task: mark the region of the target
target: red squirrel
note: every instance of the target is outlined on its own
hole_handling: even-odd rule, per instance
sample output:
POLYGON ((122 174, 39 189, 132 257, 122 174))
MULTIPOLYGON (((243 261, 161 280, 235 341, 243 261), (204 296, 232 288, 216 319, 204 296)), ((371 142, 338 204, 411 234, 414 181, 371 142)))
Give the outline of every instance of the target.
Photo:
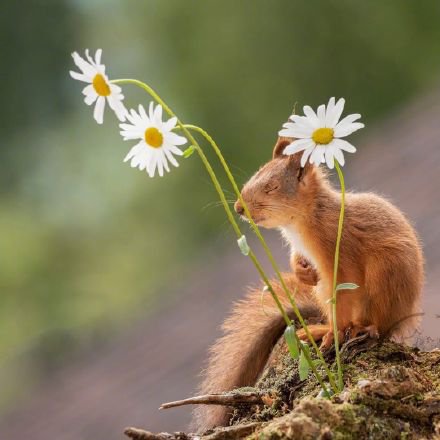
MULTIPOLYGON (((372 193, 347 193, 346 197, 344 222, 337 279, 337 283, 350 282, 360 286, 355 290, 339 291, 337 303, 337 324, 340 342, 346 336, 350 338, 365 332, 374 337, 402 337, 418 325, 417 317, 424 279, 424 262, 421 247, 416 233, 404 215, 388 201, 372 193)), ((325 172, 321 168, 308 163, 302 168, 300 163, 301 153, 289 156, 282 154, 285 148, 293 139, 280 137, 273 151, 273 159, 266 164, 244 185, 241 194, 255 223, 264 228, 278 228, 291 247, 291 263, 292 273, 283 275, 290 290, 297 291, 295 299, 305 319, 318 316, 323 317, 324 324, 308 325, 315 341, 322 340, 321 349, 328 349, 333 343, 332 315, 329 300, 332 296, 333 268, 341 195, 330 183, 325 172)), ((213 345, 200 389, 202 393, 226 392, 239 387, 254 385, 263 369, 273 347, 285 330, 285 323, 271 296, 266 294, 263 314, 260 289, 249 291, 245 298, 235 304, 231 314, 223 324, 224 335, 213 345)), ((206 406, 195 411, 195 424, 200 431, 228 423, 231 409, 215 406, 206 406)), ((293 317, 292 310, 279 283, 275 281, 273 285, 289 315, 293 317)), ((246 217, 239 199, 234 205, 239 216, 246 217)), ((308 339, 301 328, 297 335, 304 340, 308 339)))

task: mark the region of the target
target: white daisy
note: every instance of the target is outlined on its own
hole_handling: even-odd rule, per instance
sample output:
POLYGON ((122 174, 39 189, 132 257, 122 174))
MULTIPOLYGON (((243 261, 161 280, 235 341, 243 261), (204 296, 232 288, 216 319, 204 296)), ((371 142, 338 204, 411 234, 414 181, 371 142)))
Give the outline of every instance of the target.
POLYGON ((105 73, 105 67, 101 62, 102 49, 97 49, 94 60, 89 54, 88 48, 85 53, 88 62, 84 59, 76 52, 72 53, 73 60, 82 73, 70 71, 70 75, 75 79, 90 84, 84 88, 82 93, 86 96, 84 100, 87 105, 91 105, 96 102, 94 110, 94 117, 98 124, 102 124, 106 99, 120 121, 125 121, 126 115, 126 109, 122 102, 124 97, 121 93, 121 87, 111 83, 105 73))
POLYGON ((293 115, 289 118, 291 122, 288 122, 283 125, 283 129, 278 132, 280 136, 296 138, 293 142, 286 147, 283 153, 289 155, 304 151, 301 160, 301 166, 304 167, 310 157, 310 163, 318 165, 325 162, 331 170, 334 166, 334 160, 335 158, 342 167, 345 163, 343 151, 354 153, 357 149, 346 140, 340 139, 364 127, 364 123, 356 122, 361 116, 360 114, 352 114, 339 121, 346 101, 342 98, 335 103, 335 98, 331 97, 326 108, 324 104, 319 106, 316 114, 310 106, 304 106, 303 109, 305 116, 293 115))
POLYGON ((173 155, 181 156, 183 153, 177 146, 186 144, 187 139, 172 132, 175 127, 177 122, 177 118, 173 117, 166 122, 162 121, 162 105, 155 106, 151 101, 149 108, 148 116, 142 104, 138 106, 139 113, 132 109, 127 115, 127 118, 130 123, 120 124, 121 134, 125 140, 140 139, 140 142, 131 149, 125 158, 124 162, 131 160, 131 167, 137 167, 141 170, 145 169, 150 177, 154 177, 156 169, 161 177, 164 173, 164 168, 168 173, 170 170, 168 161, 177 168, 179 165, 173 155))

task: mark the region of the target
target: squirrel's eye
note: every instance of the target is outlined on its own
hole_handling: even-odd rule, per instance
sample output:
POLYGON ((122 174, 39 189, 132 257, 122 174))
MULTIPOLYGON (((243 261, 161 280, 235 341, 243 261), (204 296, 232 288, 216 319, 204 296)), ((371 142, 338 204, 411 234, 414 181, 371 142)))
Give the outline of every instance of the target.
POLYGON ((270 194, 276 191, 279 187, 278 185, 267 185, 264 190, 266 194, 270 194))

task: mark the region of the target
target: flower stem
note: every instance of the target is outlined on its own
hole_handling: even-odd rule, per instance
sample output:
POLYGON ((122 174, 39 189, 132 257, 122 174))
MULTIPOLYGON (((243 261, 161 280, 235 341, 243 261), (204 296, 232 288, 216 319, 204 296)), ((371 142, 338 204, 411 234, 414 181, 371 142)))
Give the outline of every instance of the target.
POLYGON ((339 339, 337 321, 337 280, 340 248, 345 208, 345 185, 344 176, 337 160, 335 160, 335 166, 339 179, 341 190, 341 205, 338 224, 338 228, 335 253, 334 262, 333 287, 332 310, 333 327, 335 347, 335 351, 338 375, 338 387, 341 392, 343 388, 343 378, 339 347, 339 339))
POLYGON ((321 351, 317 345, 306 324, 294 299, 294 297, 285 283, 277 264, 270 249, 267 244, 258 227, 253 220, 248 207, 244 200, 227 163, 220 149, 214 140, 206 131, 199 127, 194 125, 185 124, 184 126, 189 129, 200 133, 208 142, 212 147, 219 159, 232 186, 236 195, 244 209, 245 213, 250 225, 263 247, 284 291, 287 296, 295 314, 315 350, 318 357, 321 360, 334 392, 337 392, 338 387, 337 386, 333 374, 328 367, 324 359, 321 351))
MULTIPOLYGON (((214 141, 207 132, 196 126, 183 124, 173 111, 151 87, 141 81, 133 79, 120 79, 110 81, 115 84, 133 84, 143 89, 159 103, 170 116, 177 118, 177 124, 182 130, 192 144, 196 149, 215 187, 228 218, 238 238, 243 235, 230 208, 220 184, 212 167, 202 149, 189 130, 191 129, 199 132, 209 141, 218 156, 233 187, 244 208, 254 230, 269 258, 291 303, 295 313, 309 338, 316 349, 319 357, 323 362, 331 385, 334 391, 337 392, 337 388, 334 382, 333 376, 326 364, 319 349, 309 331, 292 296, 283 279, 271 252, 258 228, 251 218, 248 208, 241 196, 241 194, 229 168, 220 150, 214 141)), ((249 256, 272 296, 287 326, 292 325, 292 322, 273 288, 263 268, 252 250, 250 250, 249 256)), ((304 354, 309 365, 316 378, 327 396, 329 396, 327 388, 324 384, 321 376, 309 355, 304 350, 304 354)), ((300 342, 298 336, 295 335, 298 343, 300 342)))

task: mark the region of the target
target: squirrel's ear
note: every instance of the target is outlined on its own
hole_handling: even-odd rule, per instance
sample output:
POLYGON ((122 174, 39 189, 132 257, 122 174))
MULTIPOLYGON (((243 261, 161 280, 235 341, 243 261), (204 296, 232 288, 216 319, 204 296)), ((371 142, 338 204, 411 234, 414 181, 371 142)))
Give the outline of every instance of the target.
POLYGON ((307 161, 304 167, 301 166, 301 159, 303 155, 302 151, 289 156, 291 166, 293 167, 294 171, 296 174, 297 180, 300 182, 304 180, 304 178, 314 166, 307 161))
POLYGON ((292 143, 294 139, 286 137, 279 137, 276 144, 275 145, 273 151, 273 159, 283 156, 283 152, 286 147, 291 143, 292 143))
POLYGON ((303 168, 301 165, 301 159, 303 155, 302 151, 299 152, 291 155, 284 156, 288 158, 289 162, 289 166, 291 169, 293 173, 295 173, 298 181, 301 182, 308 173, 313 166, 307 160, 307 162, 303 168))

